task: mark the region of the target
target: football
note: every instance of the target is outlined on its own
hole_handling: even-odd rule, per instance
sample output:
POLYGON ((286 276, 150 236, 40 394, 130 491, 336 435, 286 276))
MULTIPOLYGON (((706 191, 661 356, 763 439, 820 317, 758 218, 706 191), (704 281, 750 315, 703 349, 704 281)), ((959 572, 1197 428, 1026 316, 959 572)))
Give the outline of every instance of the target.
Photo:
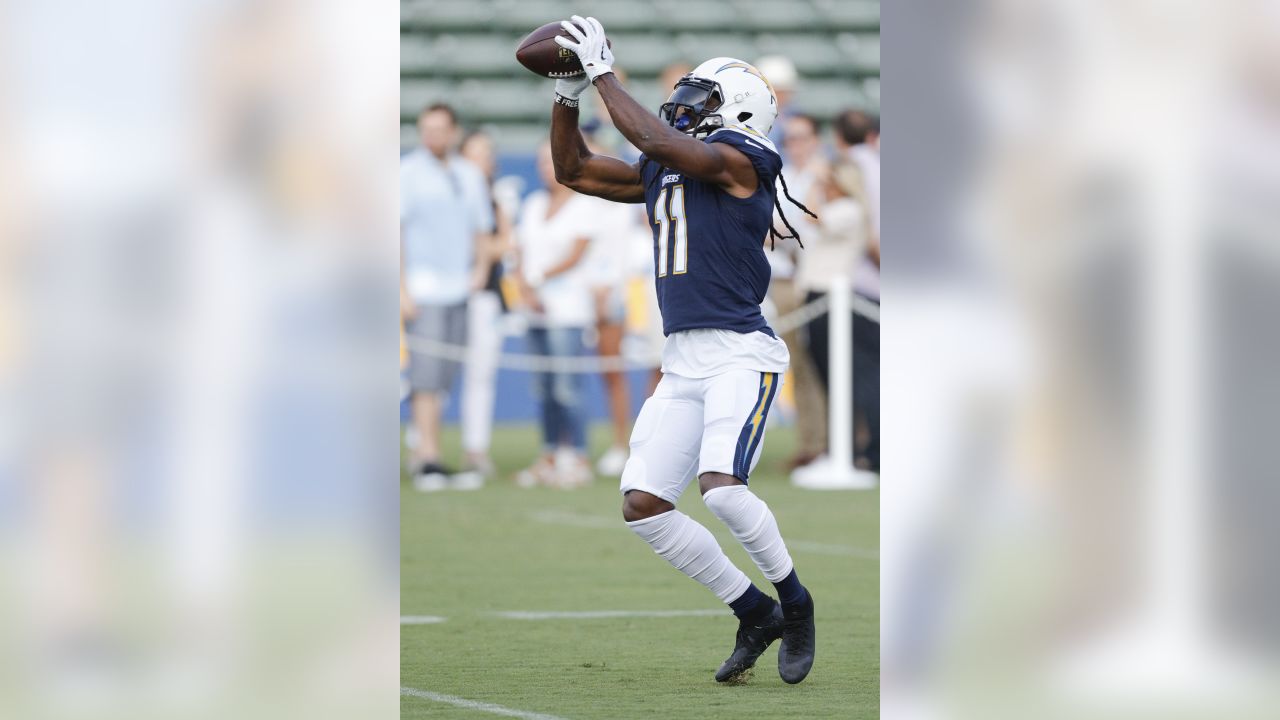
MULTIPOLYGON (((571 37, 563 30, 559 20, 544 25, 534 30, 521 41, 516 51, 516 58, 520 64, 532 72, 547 78, 568 78, 581 75, 583 71, 580 61, 572 51, 561 47, 553 40, 557 36, 571 37)), ((612 47, 611 41, 606 38, 608 45, 612 47)))

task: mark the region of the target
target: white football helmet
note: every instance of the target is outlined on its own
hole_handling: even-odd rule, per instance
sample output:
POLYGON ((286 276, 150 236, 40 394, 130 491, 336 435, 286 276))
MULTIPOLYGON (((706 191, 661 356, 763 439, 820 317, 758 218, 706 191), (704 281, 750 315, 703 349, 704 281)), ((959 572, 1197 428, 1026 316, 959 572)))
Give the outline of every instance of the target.
POLYGON ((719 57, 705 61, 678 81, 668 101, 661 106, 659 115, 677 130, 701 139, 723 127, 743 126, 762 135, 768 135, 778 112, 776 97, 767 79, 753 66, 743 61, 727 57, 719 57))

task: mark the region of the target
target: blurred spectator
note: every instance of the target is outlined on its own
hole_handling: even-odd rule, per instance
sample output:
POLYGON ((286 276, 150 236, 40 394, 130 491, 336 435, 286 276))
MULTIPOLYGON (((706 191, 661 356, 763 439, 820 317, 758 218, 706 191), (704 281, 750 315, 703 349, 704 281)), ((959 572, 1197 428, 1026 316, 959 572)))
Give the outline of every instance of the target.
MULTIPOLYGON (((784 56, 773 55, 760 58, 755 65, 773 89, 778 105, 778 114, 768 137, 781 149, 786 123, 796 112, 792 104, 795 89, 798 82, 798 73, 792 61, 784 56)), ((784 149, 783 156, 786 161, 786 153, 784 149)))
POLYGON ((472 287, 477 289, 470 294, 467 311, 468 352, 463 384, 461 414, 462 438, 466 467, 486 477, 491 476, 494 469, 489 453, 493 419, 498 360, 501 350, 503 336, 500 320, 505 308, 500 290, 502 271, 502 258, 509 249, 512 229, 512 219, 501 210, 492 191, 497 167, 492 139, 485 133, 477 131, 469 134, 462 142, 460 154, 483 172, 492 199, 494 225, 488 229, 491 234, 485 246, 477 248, 472 287))
MULTIPOLYGON (((802 327, 782 334, 791 354, 791 379, 796 410, 797 438, 796 452, 790 462, 793 467, 807 465, 826 450, 826 397, 803 336, 802 327)), ((819 124, 813 117, 796 113, 783 122, 783 147, 787 159, 783 171, 791 196, 806 203, 817 180, 828 172, 827 163, 822 153, 819 124)), ((767 255, 772 271, 769 295, 779 316, 783 316, 797 309, 804 299, 794 280, 796 256, 803 252, 795 240, 779 240, 767 255)), ((817 225, 807 214, 799 213, 790 218, 803 241, 817 233, 817 225)), ((775 227, 783 227, 780 219, 775 217, 775 227)))
MULTIPOLYGON (((485 177, 474 165, 453 153, 459 133, 455 111, 445 104, 434 104, 420 114, 418 124, 422 146, 402 157, 400 170, 402 258, 401 263, 401 314, 409 336, 456 347, 465 344, 467 335, 467 299, 474 286, 476 248, 488 247, 487 232, 495 225, 485 177)), ((416 467, 415 487, 422 491, 441 490, 452 481, 458 488, 473 488, 481 479, 476 472, 454 475, 441 464, 440 425, 445 396, 452 387, 460 368, 457 362, 414 348, 411 340, 409 374, 413 422, 418 434, 413 453, 416 467)))
MULTIPOLYGON (((853 285, 858 294, 878 303, 880 295, 880 124, 878 116, 854 110, 842 112, 836 122, 836 145, 839 152, 852 160, 860 169, 871 226, 866 251, 857 258, 853 273, 853 285)), ((855 410, 860 426, 860 440, 854 447, 865 446, 865 455, 872 470, 878 470, 879 462, 879 324, 855 314, 854 336, 855 410)))
MULTIPOLYGON (((585 260, 594 237, 601 235, 612 205, 606 201, 576 193, 555 181, 549 144, 544 144, 538 152, 538 171, 546 189, 532 193, 525 201, 516 230, 519 253, 518 277, 529 316, 529 344, 532 352, 555 360, 581 356, 584 331, 594 320, 588 270, 585 260)), ((543 454, 528 468, 517 475, 517 483, 525 487, 540 484, 572 488, 590 482, 592 475, 587 455, 585 413, 582 404, 585 378, 582 373, 556 370, 534 373, 534 390, 540 402, 543 437, 543 454)))
MULTIPOLYGON (((865 191, 860 170, 853 161, 837 159, 826 175, 817 181, 809 196, 811 205, 818 214, 817 231, 799 256, 797 283, 806 294, 806 302, 811 302, 827 295, 832 279, 838 274, 847 274, 866 250, 871 231, 865 191)), ((864 435, 868 433, 866 427, 870 422, 875 424, 874 434, 878 439, 878 412, 874 417, 858 412, 860 398, 864 407, 873 401, 878 405, 878 347, 874 378, 868 372, 859 372, 856 335, 865 320, 855 314, 853 322, 855 335, 855 362, 850 371, 855 373, 855 413, 864 435), (874 384, 874 398, 858 390, 874 384)), ((829 318, 824 315, 807 324, 809 352, 824 387, 829 387, 829 318)), ((873 457, 865 442, 854 442, 855 450, 861 450, 858 461, 871 469, 878 469, 878 453, 873 457)), ((878 343, 878 325, 875 336, 878 343)))
MULTIPOLYGON (((597 351, 600 357, 616 357, 621 355, 627 320, 627 293, 630 275, 631 244, 639 231, 648 234, 644 205, 609 203, 598 208, 601 221, 607 229, 594 236, 584 264, 586 278, 590 284, 596 320, 597 351)), ((631 420, 630 399, 626 373, 620 370, 602 372, 612 427, 612 439, 610 447, 598 461, 596 468, 601 475, 620 477, 628 457, 631 420)), ((593 152, 599 151, 590 141, 593 152)))
POLYGON ((835 142, 838 153, 846 156, 857 164, 862 173, 873 230, 878 242, 880 231, 880 121, 878 116, 855 110, 846 110, 839 115, 835 122, 835 142))

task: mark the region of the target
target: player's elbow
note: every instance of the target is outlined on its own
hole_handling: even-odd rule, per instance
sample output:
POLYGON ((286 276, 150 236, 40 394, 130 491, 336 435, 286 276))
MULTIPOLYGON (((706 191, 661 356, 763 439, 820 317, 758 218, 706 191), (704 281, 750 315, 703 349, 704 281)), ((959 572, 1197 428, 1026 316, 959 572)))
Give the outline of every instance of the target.
POLYGON ((554 169, 554 175, 555 179, 559 184, 569 186, 581 177, 581 172, 574 172, 556 165, 554 169))
POLYGON ((563 186, 576 190, 578 190, 583 180, 584 173, 580 170, 574 170, 558 165, 554 165, 554 176, 557 183, 563 186))
POLYGON ((586 193, 587 184, 581 175, 567 175, 562 176, 557 173, 556 178, 557 183, 572 190, 582 193, 586 193))

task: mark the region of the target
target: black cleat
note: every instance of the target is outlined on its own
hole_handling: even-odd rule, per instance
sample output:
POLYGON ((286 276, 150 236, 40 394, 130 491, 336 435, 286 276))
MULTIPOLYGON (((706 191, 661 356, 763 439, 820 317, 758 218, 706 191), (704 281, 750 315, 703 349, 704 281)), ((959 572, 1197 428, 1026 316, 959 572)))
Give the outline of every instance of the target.
POLYGON ((813 665, 815 652, 815 637, 814 606, 812 597, 808 596, 805 603, 789 612, 784 607, 783 614, 785 618, 778 658, 778 668, 781 679, 790 684, 799 683, 807 677, 813 665))
POLYGON ((733 653, 720 667, 716 673, 715 678, 718 682, 735 682, 741 679, 744 674, 752 668, 769 645, 782 636, 785 618, 776 602, 770 614, 757 623, 740 622, 736 637, 736 643, 733 653))

